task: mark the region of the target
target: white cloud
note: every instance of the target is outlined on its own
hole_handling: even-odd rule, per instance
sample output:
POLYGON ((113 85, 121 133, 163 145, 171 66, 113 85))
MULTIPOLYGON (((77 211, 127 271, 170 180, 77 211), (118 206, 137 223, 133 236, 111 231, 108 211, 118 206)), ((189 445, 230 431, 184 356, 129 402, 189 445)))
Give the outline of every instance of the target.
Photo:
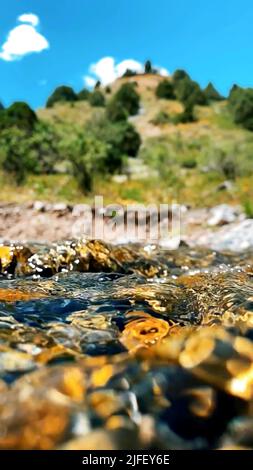
POLYGON ((0 58, 6 61, 12 61, 17 60, 28 54, 33 52, 38 53, 44 50, 49 48, 49 44, 46 38, 37 31, 36 27, 39 23, 39 19, 35 14, 29 13, 18 16, 18 21, 22 23, 29 23, 27 24, 22 24, 15 27, 9 32, 6 42, 2 46, 0 52, 0 58))
MULTIPOLYGON (((85 84, 89 87, 93 87, 97 80, 101 81, 102 85, 107 85, 111 83, 121 76, 129 69, 138 73, 142 73, 144 70, 144 65, 140 62, 133 59, 127 59, 117 63, 113 57, 108 56, 101 59, 97 62, 93 64, 89 67, 89 71, 90 75, 84 76, 84 80, 85 84)), ((162 76, 168 76, 169 74, 168 69, 154 66, 162 76)))
POLYGON ((116 65, 115 68, 116 73, 117 77, 121 76, 125 73, 127 69, 129 69, 138 73, 144 72, 143 71, 144 69, 143 64, 135 60, 131 59, 126 59, 116 65))
POLYGON ((94 77, 92 77, 88 76, 84 77, 85 86, 86 85, 90 88, 94 87, 96 83, 96 79, 92 78, 94 77))
POLYGON ((166 68, 162 67, 156 67, 158 72, 161 76, 166 77, 170 75, 168 70, 166 68))
POLYGON ((38 16, 32 13, 27 13, 23 14, 18 17, 18 21, 22 22, 23 23, 28 23, 35 27, 39 24, 39 20, 38 16))

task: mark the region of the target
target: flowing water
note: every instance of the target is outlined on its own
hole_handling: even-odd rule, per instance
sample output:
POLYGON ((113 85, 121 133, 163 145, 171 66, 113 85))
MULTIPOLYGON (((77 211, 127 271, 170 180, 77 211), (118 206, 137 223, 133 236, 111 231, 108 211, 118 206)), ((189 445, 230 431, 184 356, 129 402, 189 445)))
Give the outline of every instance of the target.
POLYGON ((195 449, 218 448, 253 448, 253 253, 231 254, 181 246, 177 251, 166 251, 153 246, 111 246, 97 242, 67 242, 60 245, 0 246, 0 449, 195 449))

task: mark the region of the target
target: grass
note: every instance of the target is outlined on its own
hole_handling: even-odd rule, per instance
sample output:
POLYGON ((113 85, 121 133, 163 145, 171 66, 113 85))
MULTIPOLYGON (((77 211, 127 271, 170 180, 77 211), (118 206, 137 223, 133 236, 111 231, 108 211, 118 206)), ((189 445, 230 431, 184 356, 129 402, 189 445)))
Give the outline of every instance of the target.
POLYGON ((195 207, 211 207, 218 204, 227 203, 236 205, 241 204, 249 217, 253 217, 253 190, 251 177, 241 177, 236 180, 232 191, 220 191, 216 188, 225 179, 215 173, 200 173, 195 169, 181 169, 176 180, 171 179, 166 181, 156 178, 151 178, 143 180, 134 180, 122 183, 117 183, 103 178, 96 181, 93 193, 87 196, 82 193, 73 177, 68 175, 54 175, 30 176, 24 185, 16 186, 10 179, 0 173, 0 198, 1 202, 24 203, 36 200, 41 200, 46 202, 85 203, 93 204, 95 195, 103 195, 105 204, 117 203, 125 205, 133 203, 155 204, 177 202, 195 207))

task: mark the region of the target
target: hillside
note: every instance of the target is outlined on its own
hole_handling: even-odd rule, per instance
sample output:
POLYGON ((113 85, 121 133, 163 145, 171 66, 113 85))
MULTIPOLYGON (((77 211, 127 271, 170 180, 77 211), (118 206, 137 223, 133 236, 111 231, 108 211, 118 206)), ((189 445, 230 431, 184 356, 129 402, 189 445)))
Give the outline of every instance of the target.
MULTIPOLYGON (((205 105, 194 105, 195 122, 175 123, 175 117, 184 111, 183 103, 175 99, 161 99, 156 96, 157 85, 165 80, 159 74, 141 74, 136 76, 119 78, 109 87, 99 89, 105 98, 105 102, 109 103, 124 83, 134 83, 134 87, 140 98, 140 108, 138 114, 129 117, 128 121, 132 124, 140 135, 142 143, 138 155, 125 161, 122 171, 124 178, 108 175, 102 178, 96 175, 93 190, 90 194, 83 194, 71 175, 71 168, 65 163, 58 165, 57 175, 30 175, 24 185, 13 188, 13 184, 7 177, 2 176, 2 192, 1 199, 5 201, 25 201, 39 199, 47 201, 56 201, 75 202, 91 200, 94 194, 103 194, 107 202, 114 200, 125 203, 131 201, 156 202, 166 202, 172 199, 191 206, 210 206, 224 202, 245 205, 250 213, 253 208, 250 201, 253 195, 251 184, 251 178, 253 143, 253 133, 234 124, 233 120, 226 101, 215 101, 205 105), (224 168, 224 163, 235 168, 236 175, 231 178, 224 168), (227 179, 231 179, 231 184, 225 185, 226 189, 221 192, 218 188, 227 179)), ((46 125, 50 125, 61 137, 70 136, 76 132, 83 133, 86 123, 94 123, 106 115, 106 107, 92 106, 86 101, 80 101, 55 103, 53 107, 40 109, 36 111, 39 120, 46 125)))

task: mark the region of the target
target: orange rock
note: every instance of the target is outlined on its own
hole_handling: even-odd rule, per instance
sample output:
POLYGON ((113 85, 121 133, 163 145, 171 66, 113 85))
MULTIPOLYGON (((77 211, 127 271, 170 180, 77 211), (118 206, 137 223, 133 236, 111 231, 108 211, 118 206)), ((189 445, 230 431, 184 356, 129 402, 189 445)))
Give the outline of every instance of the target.
POLYGON ((19 290, 9 289, 0 289, 0 301, 7 302, 28 301, 33 299, 37 299, 41 298, 46 297, 46 295, 42 293, 38 292, 24 292, 19 290))

